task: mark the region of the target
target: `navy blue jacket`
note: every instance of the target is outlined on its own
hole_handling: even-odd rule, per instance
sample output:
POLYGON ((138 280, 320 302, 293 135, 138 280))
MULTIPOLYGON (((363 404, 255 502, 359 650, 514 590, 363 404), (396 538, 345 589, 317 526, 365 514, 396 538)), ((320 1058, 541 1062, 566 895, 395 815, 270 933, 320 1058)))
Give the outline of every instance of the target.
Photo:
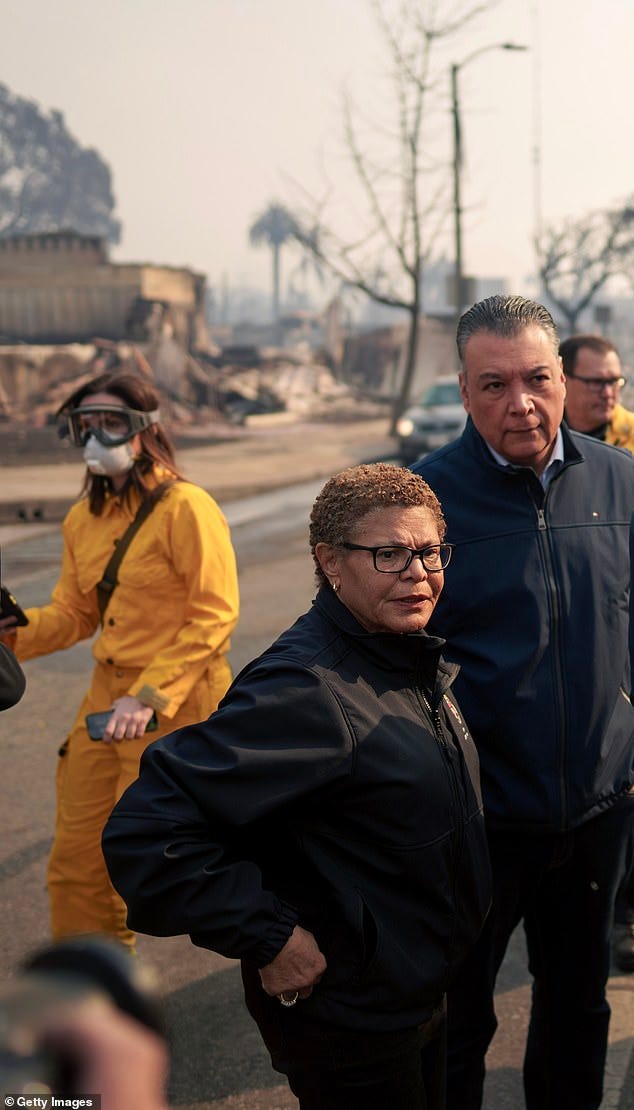
POLYGON ((297 923, 313 932, 328 962, 326 973, 302 1007, 302 1013, 344 1028, 405 1029, 426 1020, 441 999, 457 963, 479 934, 490 900, 489 866, 474 746, 449 690, 457 669, 440 660, 441 641, 426 635, 367 634, 330 590, 322 589, 310 611, 239 675, 216 713, 200 725, 188 726, 150 745, 142 757, 139 779, 125 793, 106 825, 103 848, 113 881, 129 906, 129 926, 158 936, 189 932, 194 943, 246 961, 251 969, 267 965, 282 948, 297 923))
POLYGON ((469 418, 463 436, 414 465, 440 498, 448 525, 447 540, 457 546, 429 629, 447 640, 445 655, 462 666, 455 689, 480 755, 485 812, 488 822, 539 831, 567 830, 594 816, 626 790, 633 779, 634 727, 628 647, 630 575, 629 535, 634 501, 634 458, 626 452, 563 428, 565 463, 545 492, 531 469, 500 467, 469 418))

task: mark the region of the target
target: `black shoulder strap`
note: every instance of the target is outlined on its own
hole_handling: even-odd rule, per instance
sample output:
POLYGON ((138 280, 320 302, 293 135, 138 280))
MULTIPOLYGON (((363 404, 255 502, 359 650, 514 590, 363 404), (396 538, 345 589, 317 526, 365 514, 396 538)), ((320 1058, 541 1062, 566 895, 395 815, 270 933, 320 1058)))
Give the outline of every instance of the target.
POLYGON ((119 540, 111 557, 103 573, 102 579, 97 585, 97 597, 101 623, 103 624, 105 611, 118 582, 118 571, 129 545, 141 526, 159 502, 175 483, 175 479, 170 479, 157 486, 142 502, 134 518, 123 535, 119 540))

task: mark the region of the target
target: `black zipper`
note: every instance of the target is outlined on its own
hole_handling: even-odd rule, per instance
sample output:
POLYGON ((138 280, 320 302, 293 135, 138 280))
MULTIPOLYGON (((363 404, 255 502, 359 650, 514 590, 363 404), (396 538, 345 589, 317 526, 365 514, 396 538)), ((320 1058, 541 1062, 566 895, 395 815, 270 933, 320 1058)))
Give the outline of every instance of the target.
POLYGON ((421 694, 423 701, 432 721, 434 732, 443 753, 444 758, 449 770, 456 815, 459 827, 457 834, 457 845, 461 850, 464 837, 464 821, 461 816, 463 808, 460 803, 460 786, 455 766, 451 757, 448 743, 445 737, 442 724, 442 719, 439 706, 432 707, 425 694, 421 694))
POLYGON ((567 828, 567 797, 565 767, 566 743, 566 720, 563 675, 563 667, 560 646, 560 636, 561 614, 560 595, 555 574, 549 534, 549 528, 546 509, 551 491, 550 485, 545 492, 543 506, 539 507, 536 503, 529 482, 527 486, 530 498, 535 508, 537 517, 538 539, 547 571, 546 580, 551 599, 551 641, 553 648, 554 674, 559 706, 558 716, 560 741, 559 746, 559 778, 561 817, 561 830, 567 828))
POLYGON ((454 805, 455 827, 454 849, 452 867, 452 881, 453 921, 452 935, 449 944, 449 951, 451 952, 457 927, 457 897, 456 893, 457 879, 457 862, 462 856, 465 832, 465 824, 463 807, 461 801, 460 786, 455 768, 449 750, 449 745, 444 735, 440 710, 438 706, 433 707, 423 692, 420 690, 420 696, 432 722, 433 731, 442 752, 445 763, 448 768, 448 773, 454 805))

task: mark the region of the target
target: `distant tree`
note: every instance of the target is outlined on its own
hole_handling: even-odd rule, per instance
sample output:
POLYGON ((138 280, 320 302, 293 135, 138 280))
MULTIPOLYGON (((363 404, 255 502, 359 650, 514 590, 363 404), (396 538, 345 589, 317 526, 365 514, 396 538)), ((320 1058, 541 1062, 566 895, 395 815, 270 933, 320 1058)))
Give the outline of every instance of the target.
POLYGON ((115 204, 112 190, 110 169, 96 150, 82 147, 67 129, 62 114, 57 111, 45 112, 34 102, 12 94, 6 86, 0 84, 0 236, 69 229, 84 234, 101 236, 114 243, 120 240, 121 224, 112 216, 115 204))
POLYGON ((546 229, 536 244, 539 262, 539 276, 544 292, 563 318, 570 335, 577 330, 579 317, 595 300, 608 281, 631 270, 634 257, 634 198, 622 205, 609 209, 592 211, 577 219, 569 219, 558 225, 546 229))
POLYGON ((250 242, 255 246, 264 244, 270 248, 272 253, 272 317, 275 325, 279 325, 280 311, 280 256, 282 246, 296 239, 299 232, 299 227, 293 215, 281 203, 271 202, 268 207, 254 222, 249 231, 250 242))
POLYGON ((459 0, 410 0, 389 4, 387 0, 370 0, 386 50, 394 98, 387 102, 391 115, 386 122, 371 122, 345 94, 343 104, 344 143, 359 187, 353 222, 360 228, 355 237, 337 232, 326 211, 333 189, 322 202, 308 197, 303 242, 335 277, 350 289, 357 289, 378 303, 404 310, 409 320, 404 372, 393 405, 392 428, 408 402, 416 364, 422 301, 423 266, 433 257, 451 211, 447 162, 433 160, 430 155, 438 125, 438 107, 447 110, 443 98, 449 72, 447 50, 475 19, 492 6, 493 0, 470 4, 459 0))
POLYGON ((294 297, 306 307, 310 306, 310 299, 308 291, 308 282, 312 277, 323 288, 326 277, 324 268, 317 255, 312 248, 312 240, 317 233, 317 229, 309 236, 307 244, 306 234, 299 230, 296 225, 295 237, 298 242, 300 250, 299 260, 289 276, 288 284, 289 294, 294 297))

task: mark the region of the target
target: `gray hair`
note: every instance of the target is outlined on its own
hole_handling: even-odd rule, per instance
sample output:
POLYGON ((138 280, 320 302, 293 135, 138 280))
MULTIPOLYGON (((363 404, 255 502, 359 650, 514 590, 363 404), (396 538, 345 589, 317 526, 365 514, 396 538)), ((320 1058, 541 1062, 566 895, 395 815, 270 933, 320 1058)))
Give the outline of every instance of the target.
POLYGON ((525 328, 536 325, 543 330, 555 355, 559 353, 559 339, 554 321, 550 313, 543 305, 518 295, 502 295, 498 294, 485 299, 475 304, 463 314, 459 321, 456 338, 460 360, 464 363, 464 353, 467 342, 477 332, 484 331, 505 338, 514 337, 525 328))

